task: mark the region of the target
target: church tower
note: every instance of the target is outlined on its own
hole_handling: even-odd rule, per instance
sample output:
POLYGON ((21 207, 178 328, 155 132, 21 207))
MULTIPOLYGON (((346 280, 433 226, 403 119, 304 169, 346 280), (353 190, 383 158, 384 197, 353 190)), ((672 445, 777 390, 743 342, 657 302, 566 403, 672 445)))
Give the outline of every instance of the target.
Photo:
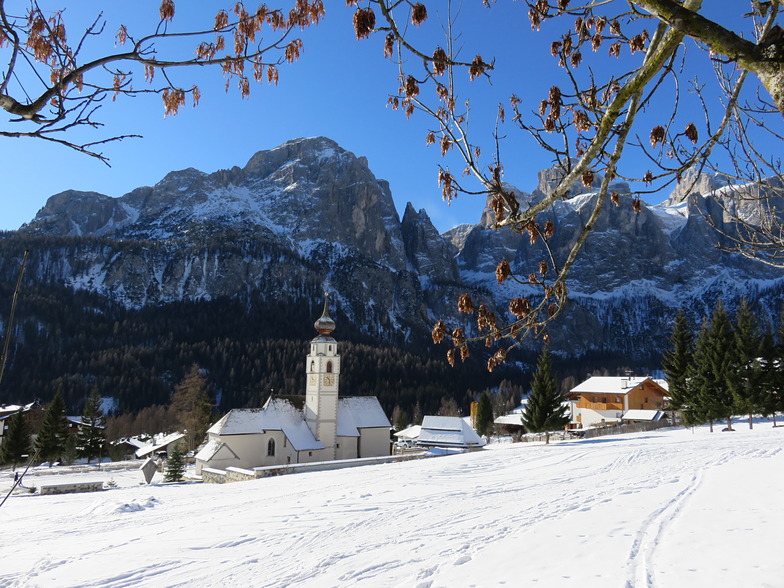
POLYGON ((336 458, 337 417, 340 368, 340 357, 337 352, 337 343, 331 335, 335 328, 335 323, 329 314, 328 301, 328 294, 325 294, 324 308, 321 317, 313 324, 318 334, 311 342, 306 362, 306 400, 305 411, 306 423, 314 435, 325 447, 324 460, 332 460, 336 458))

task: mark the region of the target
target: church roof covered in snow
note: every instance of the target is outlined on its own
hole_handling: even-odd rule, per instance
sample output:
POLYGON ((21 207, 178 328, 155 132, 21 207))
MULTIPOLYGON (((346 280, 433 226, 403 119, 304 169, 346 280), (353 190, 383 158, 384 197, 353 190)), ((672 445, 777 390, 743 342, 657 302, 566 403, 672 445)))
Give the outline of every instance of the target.
POLYGON ((341 397, 338 402, 337 429, 337 436, 356 437, 360 436, 359 428, 390 428, 391 425, 379 402, 375 396, 341 397))
POLYGON ((211 438, 205 446, 196 454, 195 458, 206 462, 211 460, 221 451, 231 454, 233 457, 238 458, 237 454, 226 444, 216 438, 211 438))
POLYGON ((296 451, 323 449, 324 445, 316 440, 304 420, 302 410, 298 408, 287 398, 271 397, 262 409, 234 409, 213 425, 208 431, 211 435, 232 435, 255 434, 261 433, 267 430, 279 430, 284 433, 296 451))
POLYGON ((485 445, 485 441, 481 439, 473 428, 460 417, 424 416, 422 426, 418 440, 419 445, 446 447, 480 447, 485 445))

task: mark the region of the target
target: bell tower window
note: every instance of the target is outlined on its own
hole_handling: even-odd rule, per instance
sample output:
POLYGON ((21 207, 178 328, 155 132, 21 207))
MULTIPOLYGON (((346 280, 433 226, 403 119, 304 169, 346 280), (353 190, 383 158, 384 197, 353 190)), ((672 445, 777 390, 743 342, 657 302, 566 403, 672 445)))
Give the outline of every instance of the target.
POLYGON ((328 373, 332 373, 333 371, 333 365, 331 361, 328 361, 326 367, 327 374, 328 373))

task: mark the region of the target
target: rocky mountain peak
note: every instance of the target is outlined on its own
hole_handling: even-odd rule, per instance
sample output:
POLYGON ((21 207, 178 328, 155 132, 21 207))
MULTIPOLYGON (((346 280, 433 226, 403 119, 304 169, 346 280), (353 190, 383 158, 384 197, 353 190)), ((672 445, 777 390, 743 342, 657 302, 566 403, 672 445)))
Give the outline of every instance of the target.
POLYGON ((726 176, 700 172, 695 166, 686 170, 666 201, 666 205, 674 206, 686 201, 689 196, 693 194, 698 194, 703 196, 707 196, 713 194, 717 190, 727 185, 728 181, 726 176))

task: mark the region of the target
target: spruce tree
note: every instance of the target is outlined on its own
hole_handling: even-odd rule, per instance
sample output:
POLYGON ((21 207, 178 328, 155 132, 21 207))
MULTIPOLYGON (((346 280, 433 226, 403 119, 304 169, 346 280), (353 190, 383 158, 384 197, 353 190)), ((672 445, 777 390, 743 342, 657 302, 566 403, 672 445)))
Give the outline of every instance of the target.
POLYGON ((421 425, 423 420, 423 412, 419 401, 418 399, 413 409, 412 418, 412 425, 421 425))
POLYGON ((760 382, 761 396, 760 413, 766 417, 772 417, 773 427, 777 427, 776 413, 784 410, 784 374, 782 369, 783 363, 781 353, 782 347, 776 345, 771 333, 767 332, 762 338, 761 353, 761 369, 760 382))
POLYGON ((475 417, 475 429, 480 436, 488 436, 492 434, 494 422, 492 404, 486 391, 483 391, 479 400, 475 417))
POLYGON ((690 394, 695 401, 693 416, 709 421, 712 433, 714 420, 726 420, 727 424, 726 430, 732 431, 731 418, 735 411, 732 389, 735 347, 732 330, 728 314, 720 300, 714 309, 709 323, 702 326, 698 337, 689 382, 690 394))
POLYGON ((79 430, 77 443, 80 456, 87 458, 88 464, 93 457, 101 457, 106 443, 105 430, 105 418, 101 409, 101 399, 97 387, 94 387, 85 404, 82 419, 82 425, 79 430))
POLYGON ((393 410, 392 417, 392 423, 396 431, 402 431, 408 427, 408 415, 406 411, 402 409, 399 405, 396 405, 393 410))
POLYGON ((756 319, 745 298, 738 309, 735 316, 734 343, 735 347, 734 360, 734 368, 731 381, 734 400, 738 412, 748 414, 749 429, 753 429, 753 414, 763 410, 762 384, 763 374, 761 363, 762 337, 759 332, 756 319))
POLYGON ((57 390, 52 400, 47 407, 42 422, 40 431, 36 439, 35 446, 41 461, 53 462, 60 459, 63 454, 68 434, 65 410, 65 405, 61 393, 57 390))
MULTIPOLYGON (((8 429, 5 435, 3 443, 0 447, 0 458, 3 463, 11 465, 14 469, 23 462, 25 456, 31 452, 31 440, 30 431, 21 408, 20 410, 8 419, 8 429)), ((4 426, 1 421, 0 426, 4 426)))
POLYGON ((549 432, 561 428, 569 422, 568 407, 565 403, 566 399, 565 394, 561 392, 560 387, 553 376, 549 354, 545 347, 539 358, 536 371, 531 384, 531 391, 522 419, 524 427, 530 432, 544 432, 546 444, 549 444, 549 432))
POLYGON ((185 454, 182 443, 177 443, 167 458, 166 466, 165 481, 170 482, 177 482, 181 481, 185 471, 185 454))
POLYGON ((670 401, 670 406, 673 410, 682 411, 689 411, 694 400, 689 395, 688 378, 690 365, 694 351, 694 342, 690 326, 684 312, 680 309, 676 316, 672 332, 669 338, 670 347, 663 355, 662 366, 668 381, 670 401))
POLYGON ((193 364, 181 382, 175 387, 171 405, 178 426, 186 435, 188 450, 193 450, 201 443, 211 423, 212 409, 207 392, 207 382, 198 365, 193 364))

